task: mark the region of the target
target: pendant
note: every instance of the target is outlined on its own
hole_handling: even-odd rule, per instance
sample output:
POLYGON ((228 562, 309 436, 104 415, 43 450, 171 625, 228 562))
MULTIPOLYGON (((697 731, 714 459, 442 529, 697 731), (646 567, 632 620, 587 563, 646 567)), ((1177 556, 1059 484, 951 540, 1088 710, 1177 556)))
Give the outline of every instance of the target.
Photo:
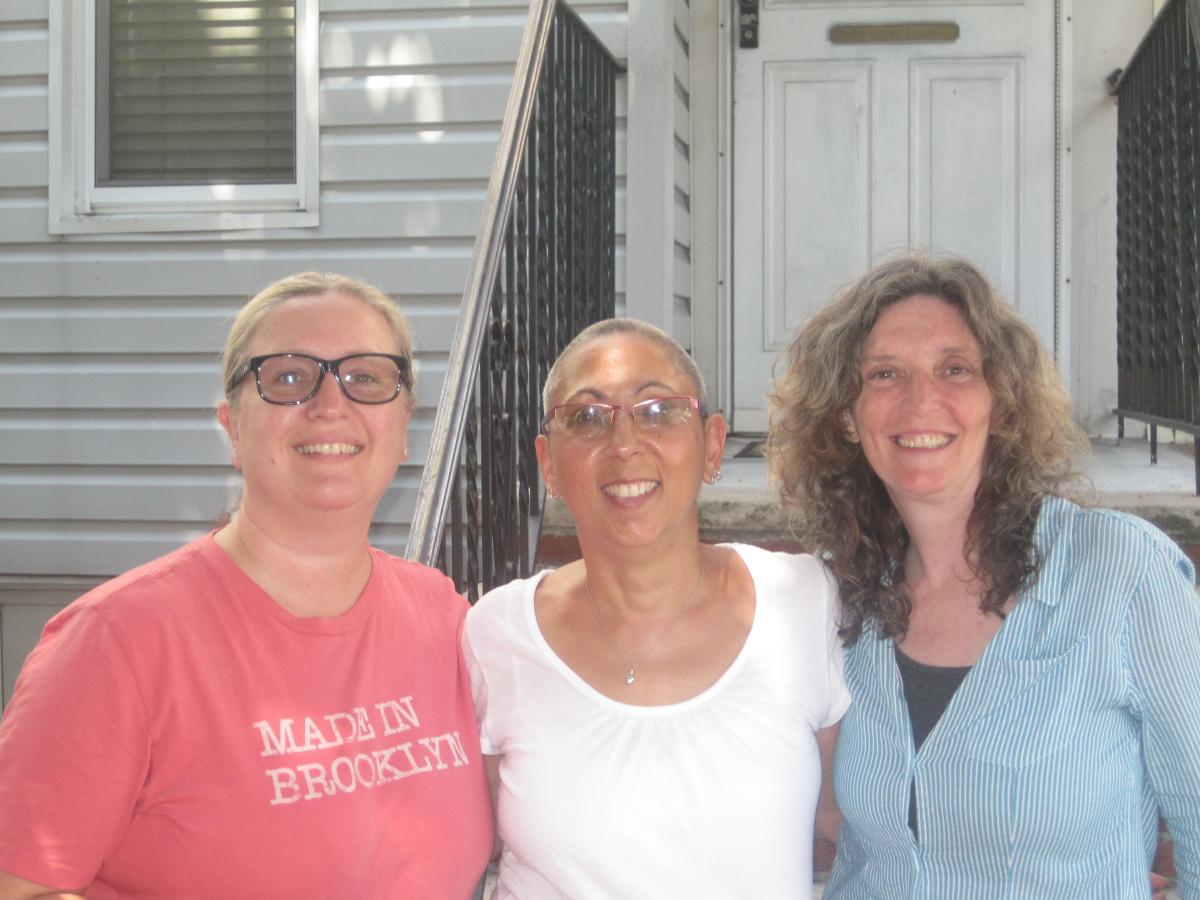
POLYGON ((630 667, 627 672, 625 678, 625 683, 628 685, 632 685, 635 681, 635 672, 633 667, 630 667))

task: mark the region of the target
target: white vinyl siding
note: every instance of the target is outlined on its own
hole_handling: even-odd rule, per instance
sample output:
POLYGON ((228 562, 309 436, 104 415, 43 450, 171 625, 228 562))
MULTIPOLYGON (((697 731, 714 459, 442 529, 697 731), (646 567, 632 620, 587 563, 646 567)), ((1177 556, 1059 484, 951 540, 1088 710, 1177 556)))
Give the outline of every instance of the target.
MULTIPOLYGON (((398 298, 410 319, 417 345, 417 410, 410 428, 410 456, 379 508, 371 539, 389 551, 402 553, 492 161, 526 11, 521 0, 449 5, 439 0, 322 0, 320 11, 320 225, 311 229, 257 228, 191 233, 48 235, 48 1, 0 4, 0 374, 0 563, 0 632, 6 604, 28 604, 33 586, 55 586, 66 576, 97 580, 147 561, 210 529, 236 502, 239 486, 213 412, 220 393, 218 356, 232 315, 249 296, 276 278, 305 269, 336 271, 367 279, 398 298)), ((575 6, 619 60, 625 55, 625 3, 576 0, 575 6)), ((624 286, 625 80, 618 82, 617 291, 624 286)), ((2 662, 6 680, 14 670, 11 648, 2 662)))

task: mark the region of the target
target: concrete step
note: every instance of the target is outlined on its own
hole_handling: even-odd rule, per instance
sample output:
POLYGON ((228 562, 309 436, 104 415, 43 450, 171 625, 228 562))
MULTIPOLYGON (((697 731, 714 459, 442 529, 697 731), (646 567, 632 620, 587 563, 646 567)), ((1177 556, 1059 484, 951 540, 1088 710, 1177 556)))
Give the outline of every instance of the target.
MULTIPOLYGON (((1149 444, 1142 438, 1096 439, 1085 471, 1095 489, 1087 504, 1118 509, 1145 518, 1174 538, 1195 561, 1200 561, 1200 498, 1195 495, 1194 445, 1159 443, 1157 463, 1151 464, 1149 444)), ((728 442, 720 482, 702 487, 699 512, 702 539, 709 542, 740 541, 778 550, 798 550, 788 515, 779 505, 775 491, 768 485, 765 462, 756 452, 756 438, 732 437, 728 442)), ((548 502, 537 559, 542 566, 557 566, 580 556, 571 515, 559 499, 548 502)))

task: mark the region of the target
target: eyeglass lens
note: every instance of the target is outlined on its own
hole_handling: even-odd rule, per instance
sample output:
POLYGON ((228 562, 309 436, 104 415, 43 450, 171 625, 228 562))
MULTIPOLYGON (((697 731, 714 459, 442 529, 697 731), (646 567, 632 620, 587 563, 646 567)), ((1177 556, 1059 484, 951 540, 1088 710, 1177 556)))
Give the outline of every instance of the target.
MULTIPOLYGON (((265 401, 291 404, 303 402, 315 395, 324 373, 321 361, 312 357, 290 354, 278 354, 263 359, 257 369, 258 388, 265 401)), ((337 375, 343 392, 352 400, 363 403, 386 403, 396 396, 403 381, 400 367, 395 360, 384 355, 360 354, 329 362, 337 375)))
POLYGON ((556 407, 549 423, 551 429, 582 436, 595 436, 608 430, 613 424, 617 411, 623 409, 628 411, 635 425, 644 429, 655 429, 685 424, 690 421, 695 410, 695 400, 690 397, 676 397, 651 399, 629 406, 623 406, 598 403, 579 403, 563 404, 556 407))

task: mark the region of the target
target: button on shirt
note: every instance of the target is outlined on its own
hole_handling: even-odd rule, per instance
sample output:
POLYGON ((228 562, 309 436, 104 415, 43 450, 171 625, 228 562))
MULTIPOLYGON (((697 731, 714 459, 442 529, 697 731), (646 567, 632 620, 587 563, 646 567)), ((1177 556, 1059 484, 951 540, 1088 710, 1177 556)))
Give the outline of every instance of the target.
POLYGON ((868 628, 846 655, 846 676, 854 701, 842 724, 835 771, 838 799, 845 817, 837 860, 824 898, 1122 898, 1145 898, 1160 809, 1172 830, 1181 895, 1200 898, 1200 611, 1191 564, 1165 535, 1139 519, 1108 510, 1086 510, 1059 498, 1045 499, 1034 533, 1043 562, 1036 583, 1022 595, 922 746, 915 752, 893 642, 868 628), (910 785, 916 783, 919 841, 908 827, 910 785))

